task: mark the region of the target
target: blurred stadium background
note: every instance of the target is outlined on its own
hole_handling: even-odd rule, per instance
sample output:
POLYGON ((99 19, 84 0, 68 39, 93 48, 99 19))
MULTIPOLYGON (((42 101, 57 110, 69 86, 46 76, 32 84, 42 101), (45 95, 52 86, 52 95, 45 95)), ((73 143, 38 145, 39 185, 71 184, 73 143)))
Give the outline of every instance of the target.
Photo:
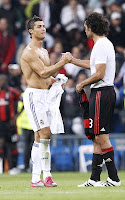
MULTIPOLYGON (((1 174, 5 172, 13 175, 24 172, 31 172, 30 153, 33 140, 33 132, 22 106, 21 97, 26 88, 26 82, 20 68, 20 58, 23 50, 30 40, 30 37, 26 29, 27 20, 34 15, 40 16, 44 21, 47 32, 46 37, 43 42, 43 47, 48 50, 50 57, 51 65, 55 64, 60 58, 62 52, 70 51, 75 58, 85 59, 89 59, 90 54, 93 47, 93 41, 86 38, 83 23, 87 15, 92 12, 98 12, 103 14, 108 18, 110 25, 109 39, 112 41, 116 52, 116 71, 115 88, 117 96, 115 110, 112 122, 112 132, 110 135, 111 141, 114 148, 116 165, 119 170, 125 170, 125 0, 120 0, 64 0, 0 0, 0 85, 3 89, 6 95, 3 97, 0 90, 0 172, 1 174), (11 113, 6 113, 2 106, 11 106, 9 98, 7 94, 13 93, 13 101, 14 105, 13 110, 14 115, 12 117, 11 113), (3 130, 7 132, 8 131, 11 141, 3 138, 2 134, 3 130), (2 82, 3 79, 2 74, 6 75, 7 79, 2 82), (6 130, 3 128, 8 127, 6 130), (14 128, 16 123, 16 129, 14 128)), ((91 170, 91 162, 93 150, 92 143, 84 137, 84 128, 81 111, 78 102, 78 96, 75 90, 75 85, 88 77, 90 74, 88 70, 84 70, 70 63, 64 66, 58 73, 62 73, 69 77, 62 99, 60 107, 65 127, 65 134, 56 135, 52 135, 51 145, 52 165, 52 171, 56 172, 57 171, 75 171, 86 172, 91 170)), ((86 90, 88 97, 90 90, 88 86, 86 90)), ((103 169, 105 172, 105 164, 103 169)))

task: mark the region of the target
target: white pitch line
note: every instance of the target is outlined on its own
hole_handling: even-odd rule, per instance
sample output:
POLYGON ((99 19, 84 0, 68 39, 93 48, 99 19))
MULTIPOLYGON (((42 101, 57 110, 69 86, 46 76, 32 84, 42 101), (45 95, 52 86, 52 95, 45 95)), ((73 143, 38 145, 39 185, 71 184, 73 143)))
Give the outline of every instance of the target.
MULTIPOLYGON (((49 194, 84 194, 85 192, 88 193, 88 190, 82 190, 84 191, 76 192, 71 191, 67 192, 69 191, 65 192, 60 192, 62 191, 56 192, 50 192, 49 190, 49 194)), ((28 192, 23 191, 25 192, 18 192, 12 191, 15 192, 15 195, 19 195, 19 194, 23 195, 21 194, 26 195, 35 194, 36 190, 33 192, 30 191, 28 192)), ((120 192, 125 193, 125 190, 106 190, 102 192, 106 192, 107 194, 107 191, 112 193, 113 192, 118 193, 118 192, 122 193, 120 192)), ((13 196, 13 193, 11 192, 0 192, 1 195, 5 195, 12 194, 13 196)), ((97 190, 93 191, 95 190, 92 191, 91 189, 91 193, 95 192, 97 190)), ((39 190, 36 192, 40 193, 38 192, 42 192, 42 190, 40 191, 39 190)), ((44 193, 45 195, 47 194, 45 193, 44 193)))

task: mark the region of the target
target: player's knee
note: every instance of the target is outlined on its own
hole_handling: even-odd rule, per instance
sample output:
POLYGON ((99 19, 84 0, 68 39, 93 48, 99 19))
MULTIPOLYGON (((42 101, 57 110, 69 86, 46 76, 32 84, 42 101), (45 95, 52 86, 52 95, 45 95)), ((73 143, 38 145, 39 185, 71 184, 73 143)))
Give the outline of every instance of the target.
POLYGON ((98 144, 100 144, 100 139, 99 135, 96 135, 95 139, 95 143, 98 144))
POLYGON ((50 128, 46 128, 48 127, 45 128, 40 130, 39 133, 40 139, 50 139, 51 135, 51 133, 50 128))
POLYGON ((101 144, 105 143, 105 140, 100 136, 102 135, 96 135, 95 140, 95 142, 101 146, 101 144))
POLYGON ((44 139, 50 139, 51 135, 51 132, 49 131, 45 133, 44 134, 44 139))
POLYGON ((110 143, 109 137, 108 134, 103 134, 101 135, 96 135, 95 139, 96 137, 96 141, 99 145, 100 143, 100 146, 105 145, 110 143))

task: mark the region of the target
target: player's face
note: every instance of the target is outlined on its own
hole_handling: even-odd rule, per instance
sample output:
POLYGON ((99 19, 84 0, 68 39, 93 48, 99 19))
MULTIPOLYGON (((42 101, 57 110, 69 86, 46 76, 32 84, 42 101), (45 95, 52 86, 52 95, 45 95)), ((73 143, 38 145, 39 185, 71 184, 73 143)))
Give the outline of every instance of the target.
POLYGON ((92 38, 93 36, 91 29, 92 28, 87 28, 89 27, 85 24, 87 23, 84 23, 85 30, 87 37, 88 38, 92 38))
POLYGON ((40 39, 44 39, 45 38, 46 30, 44 24, 44 22, 42 21, 39 21, 35 22, 35 23, 34 27, 32 31, 32 36, 34 36, 36 38, 40 39))

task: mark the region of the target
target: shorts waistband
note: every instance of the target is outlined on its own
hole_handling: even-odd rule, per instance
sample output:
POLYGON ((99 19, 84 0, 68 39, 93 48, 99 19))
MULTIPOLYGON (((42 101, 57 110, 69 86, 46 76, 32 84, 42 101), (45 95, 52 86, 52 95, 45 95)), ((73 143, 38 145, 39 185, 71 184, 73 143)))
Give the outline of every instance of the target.
POLYGON ((114 86, 103 86, 105 87, 93 88, 92 87, 91 91, 99 91, 103 90, 114 89, 114 86))
POLYGON ((25 92, 41 92, 48 93, 49 89, 43 89, 31 88, 26 88, 25 92))

